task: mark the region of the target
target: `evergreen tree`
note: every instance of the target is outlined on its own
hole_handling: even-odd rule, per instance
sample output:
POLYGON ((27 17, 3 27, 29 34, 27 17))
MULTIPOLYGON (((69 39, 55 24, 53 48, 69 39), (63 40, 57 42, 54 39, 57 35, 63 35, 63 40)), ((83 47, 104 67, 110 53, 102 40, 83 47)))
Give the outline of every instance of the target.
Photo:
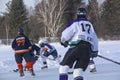
POLYGON ((28 16, 27 18, 28 14, 27 11, 23 2, 23 0, 12 0, 12 1, 8 8, 9 14, 10 29, 11 38, 15 37, 17 33, 18 29, 18 27, 23 27, 25 31, 25 32, 28 36, 28 30, 29 32, 28 28, 27 24, 28 26, 28 16))
POLYGON ((76 18, 76 12, 79 7, 83 4, 82 1, 83 0, 68 0, 68 4, 66 5, 68 5, 65 11, 66 16, 65 14, 66 18, 67 22, 68 21, 67 23, 76 18))
POLYGON ((96 31, 98 34, 99 26, 100 28, 99 21, 99 11, 98 4, 97 0, 88 0, 89 3, 88 4, 87 9, 88 15, 87 15, 90 21, 93 23, 95 30, 98 30, 96 31))
POLYGON ((104 35, 107 36, 113 37, 114 36, 119 36, 120 32, 120 21, 119 23, 120 19, 120 1, 118 0, 107 0, 104 2, 103 9, 101 18, 102 20, 102 25, 103 25, 105 30, 106 30, 104 35))

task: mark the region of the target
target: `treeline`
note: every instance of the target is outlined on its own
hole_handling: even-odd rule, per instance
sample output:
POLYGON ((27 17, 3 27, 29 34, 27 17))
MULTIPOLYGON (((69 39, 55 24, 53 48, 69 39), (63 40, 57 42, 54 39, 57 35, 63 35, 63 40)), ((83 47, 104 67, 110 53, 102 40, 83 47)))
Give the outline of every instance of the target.
POLYGON ((87 16, 93 24, 97 34, 100 39, 120 39, 120 35, 119 37, 120 31, 120 1, 118 0, 105 0, 103 4, 99 5, 97 1, 98 0, 88 0, 88 4, 84 4, 86 3, 82 0, 42 0, 36 5, 34 10, 32 9, 26 9, 26 5, 24 4, 23 0, 12 0, 6 4, 7 8, 7 11, 2 14, 4 15, 0 16, 0 39, 11 39, 15 37, 17 35, 18 27, 23 27, 25 31, 25 34, 30 37, 29 38, 34 40, 36 41, 41 37, 46 37, 50 38, 51 37, 56 38, 57 36, 58 40, 61 35, 62 30, 64 29, 68 22, 76 18, 76 11, 78 7, 85 7, 87 10, 88 15, 87 16))

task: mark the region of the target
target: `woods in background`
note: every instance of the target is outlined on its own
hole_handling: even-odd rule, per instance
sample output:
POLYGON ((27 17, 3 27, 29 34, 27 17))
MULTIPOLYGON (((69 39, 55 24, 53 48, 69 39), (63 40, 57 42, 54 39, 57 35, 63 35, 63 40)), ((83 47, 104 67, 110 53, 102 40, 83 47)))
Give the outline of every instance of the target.
POLYGON ((26 7, 24 4, 23 0, 12 0, 11 2, 7 3, 7 11, 3 13, 3 16, 0 16, 0 39, 11 39, 15 37, 17 32, 18 27, 23 27, 27 36, 29 36, 29 38, 37 41, 39 38, 40 37, 55 37, 59 38, 62 30, 64 29, 67 23, 75 18, 76 11, 78 7, 84 7, 86 8, 88 13, 87 17, 90 19, 94 26, 99 38, 106 39, 120 39, 120 35, 119 37, 120 31, 120 7, 120 1, 116 0, 105 0, 100 6, 97 1, 98 0, 88 0, 88 4, 85 4, 84 0, 41 0, 36 6, 34 10, 30 9, 26 9, 26 7))

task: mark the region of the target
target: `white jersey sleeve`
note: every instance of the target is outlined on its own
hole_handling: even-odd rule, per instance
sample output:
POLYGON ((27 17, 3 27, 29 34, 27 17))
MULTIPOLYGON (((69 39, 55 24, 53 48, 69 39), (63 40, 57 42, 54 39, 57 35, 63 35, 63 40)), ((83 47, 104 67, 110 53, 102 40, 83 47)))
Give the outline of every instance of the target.
POLYGON ((75 34, 74 25, 76 24, 71 24, 73 25, 69 26, 62 32, 61 41, 62 42, 64 43, 66 41, 70 41, 75 34), (68 36, 68 34, 69 34, 69 35, 68 36))

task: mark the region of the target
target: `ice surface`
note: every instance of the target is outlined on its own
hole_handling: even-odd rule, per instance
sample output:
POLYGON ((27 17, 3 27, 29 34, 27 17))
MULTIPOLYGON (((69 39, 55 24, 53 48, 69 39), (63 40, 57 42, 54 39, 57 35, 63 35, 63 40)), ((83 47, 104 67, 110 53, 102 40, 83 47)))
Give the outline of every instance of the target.
MULTIPOLYGON (((24 78, 20 78, 18 72, 13 72, 12 70, 17 68, 16 65, 14 58, 14 53, 12 49, 11 50, 11 46, 0 45, 0 80, 59 80, 59 73, 58 75, 59 64, 53 61, 49 60, 47 60, 48 64, 48 66, 49 68, 45 70, 41 70, 41 66, 42 66, 40 59, 38 60, 34 66, 35 71, 36 75, 35 77, 30 76, 30 73, 26 71, 25 73, 25 77, 24 78)), ((98 57, 94 59, 95 63, 96 63, 97 71, 96 73, 90 73, 89 70, 89 66, 88 68, 84 73, 84 80, 120 80, 120 65, 114 63, 103 59, 98 57)), ((120 62, 120 41, 100 41, 99 44, 99 52, 100 52, 99 54, 106 57, 114 60, 120 62)), ((62 59, 67 49, 66 47, 66 49, 63 47, 58 43, 50 43, 54 45, 55 45, 56 48, 59 54, 62 55, 61 59, 62 59)), ((69 80, 73 80, 73 76, 71 75, 69 75, 69 80)))

